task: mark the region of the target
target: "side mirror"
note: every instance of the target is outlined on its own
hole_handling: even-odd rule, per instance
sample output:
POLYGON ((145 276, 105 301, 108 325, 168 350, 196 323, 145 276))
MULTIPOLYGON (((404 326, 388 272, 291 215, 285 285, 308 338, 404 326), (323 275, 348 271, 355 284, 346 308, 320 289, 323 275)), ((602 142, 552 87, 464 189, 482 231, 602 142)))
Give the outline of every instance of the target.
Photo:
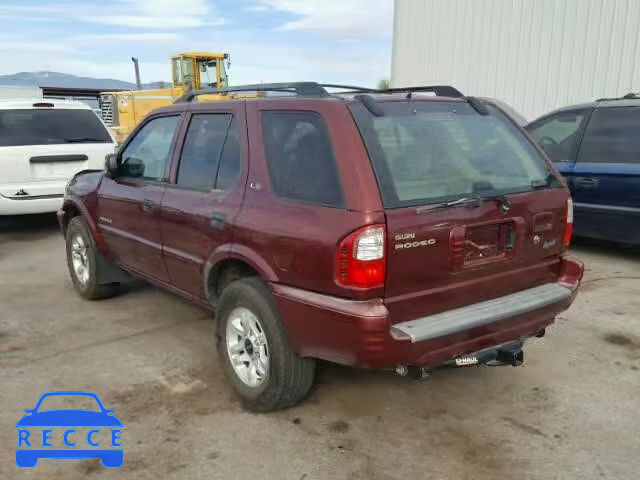
POLYGON ((105 160, 105 168, 106 172, 109 177, 113 178, 117 177, 118 173, 117 154, 115 153, 111 153, 106 155, 105 160))

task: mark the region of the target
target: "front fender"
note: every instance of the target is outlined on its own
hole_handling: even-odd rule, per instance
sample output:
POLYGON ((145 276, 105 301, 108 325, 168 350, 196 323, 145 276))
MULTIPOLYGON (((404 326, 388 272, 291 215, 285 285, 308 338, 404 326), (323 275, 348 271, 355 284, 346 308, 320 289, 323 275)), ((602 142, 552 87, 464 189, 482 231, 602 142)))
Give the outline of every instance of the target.
POLYGON ((64 199, 62 208, 58 213, 60 225, 63 235, 66 234, 66 226, 71 219, 73 210, 77 210, 84 219, 98 249, 102 255, 106 255, 107 251, 106 243, 99 232, 95 220, 83 201, 79 198, 73 195, 67 195, 64 199))

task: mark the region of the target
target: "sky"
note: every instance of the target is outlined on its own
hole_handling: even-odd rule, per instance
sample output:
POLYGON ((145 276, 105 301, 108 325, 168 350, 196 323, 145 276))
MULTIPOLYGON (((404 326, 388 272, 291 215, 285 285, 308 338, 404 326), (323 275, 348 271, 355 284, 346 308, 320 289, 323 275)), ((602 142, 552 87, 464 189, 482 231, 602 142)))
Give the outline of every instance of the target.
POLYGON ((171 80, 169 56, 184 50, 202 50, 231 54, 230 84, 303 80, 346 83, 373 86, 382 78, 389 78, 393 13, 393 0, 107 0, 97 1, 41 0, 0 0, 0 74, 46 70, 85 76, 135 81, 131 56, 139 58, 142 82, 171 80))

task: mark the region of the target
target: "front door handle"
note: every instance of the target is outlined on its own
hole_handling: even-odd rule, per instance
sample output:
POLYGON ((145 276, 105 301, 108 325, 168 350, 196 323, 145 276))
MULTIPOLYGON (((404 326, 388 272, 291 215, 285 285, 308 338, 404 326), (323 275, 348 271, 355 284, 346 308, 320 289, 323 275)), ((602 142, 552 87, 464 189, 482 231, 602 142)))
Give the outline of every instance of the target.
POLYGON ((152 201, 148 199, 144 199, 142 203, 141 204, 141 208, 144 213, 152 213, 155 209, 156 204, 152 201))
POLYGON ((224 229, 226 225, 226 214, 221 212, 215 212, 210 215, 210 223, 213 228, 220 229, 224 229))
POLYGON ((599 184, 598 179, 590 177, 574 177, 574 186, 579 188, 590 189, 596 188, 599 184))

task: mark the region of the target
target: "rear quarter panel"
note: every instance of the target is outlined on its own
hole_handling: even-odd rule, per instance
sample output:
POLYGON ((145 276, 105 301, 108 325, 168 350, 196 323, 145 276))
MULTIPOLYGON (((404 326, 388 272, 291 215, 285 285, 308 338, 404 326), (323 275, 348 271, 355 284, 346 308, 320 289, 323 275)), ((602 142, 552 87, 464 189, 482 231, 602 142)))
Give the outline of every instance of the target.
MULTIPOLYGON (((339 286, 334 280, 336 250, 341 238, 365 224, 385 223, 379 195, 369 160, 351 115, 342 101, 318 100, 275 101, 268 100, 247 102, 247 114, 250 149, 250 168, 242 213, 238 216, 233 241, 254 252, 264 260, 277 277, 278 282, 318 292, 348 297, 361 297, 364 293, 339 286), (294 111, 311 111, 320 114, 324 119, 329 133, 345 199, 345 209, 340 209, 308 204, 280 198, 271 189, 261 125, 261 112, 265 110, 294 111)), ((381 296, 382 289, 365 293, 370 296, 381 296)))

